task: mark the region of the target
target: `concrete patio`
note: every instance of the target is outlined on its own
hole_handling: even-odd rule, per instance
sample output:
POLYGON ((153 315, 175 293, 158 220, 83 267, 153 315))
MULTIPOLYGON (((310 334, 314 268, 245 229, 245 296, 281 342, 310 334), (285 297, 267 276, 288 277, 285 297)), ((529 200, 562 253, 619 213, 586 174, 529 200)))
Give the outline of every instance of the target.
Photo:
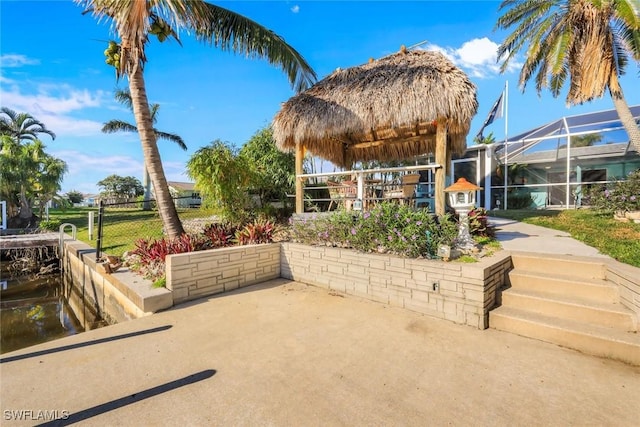
POLYGON ((178 306, 165 312, 2 355, 0 359, 2 425, 35 425, 49 420, 41 411, 55 411, 66 418, 50 425, 175 425, 573 425, 637 426, 640 410, 636 402, 640 392, 640 368, 491 329, 479 330, 307 285, 280 279, 215 297, 178 306), (19 414, 24 421, 14 421, 19 414))

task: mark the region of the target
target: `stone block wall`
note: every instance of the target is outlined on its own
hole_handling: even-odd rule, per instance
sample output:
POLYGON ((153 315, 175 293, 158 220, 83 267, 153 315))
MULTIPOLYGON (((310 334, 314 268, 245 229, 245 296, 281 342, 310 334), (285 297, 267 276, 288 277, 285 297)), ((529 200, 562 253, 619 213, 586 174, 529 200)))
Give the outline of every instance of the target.
POLYGON ((633 311, 636 315, 636 327, 640 331, 640 269, 611 259, 605 263, 605 276, 606 280, 615 284, 618 286, 621 304, 633 311))
POLYGON ((503 252, 473 264, 454 263, 438 261, 401 258, 389 255, 360 253, 351 250, 329 247, 318 247, 292 243, 281 243, 281 273, 282 277, 399 307, 482 329, 488 328, 488 311, 495 306, 497 289, 504 284, 507 272, 512 268, 510 256, 503 252))
POLYGON ((65 241, 62 261, 66 287, 65 291, 75 314, 86 329, 92 329, 95 319, 104 319, 110 323, 116 323, 141 317, 172 306, 173 302, 170 291, 163 288, 152 288, 152 283, 138 275, 130 272, 125 267, 112 274, 106 274, 98 271, 95 259, 95 249, 80 241, 65 241))
POLYGON ((259 283, 280 277, 280 244, 267 244, 263 245, 250 245, 216 249, 166 256, 166 277, 167 289, 172 290, 174 303, 179 303, 259 283))

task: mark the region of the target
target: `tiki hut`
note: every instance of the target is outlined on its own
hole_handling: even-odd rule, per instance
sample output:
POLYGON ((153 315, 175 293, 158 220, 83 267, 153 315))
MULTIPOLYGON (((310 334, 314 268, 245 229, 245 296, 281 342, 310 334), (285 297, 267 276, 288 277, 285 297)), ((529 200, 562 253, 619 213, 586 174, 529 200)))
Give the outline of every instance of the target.
MULTIPOLYGON (((436 213, 444 214, 444 179, 450 153, 464 153, 471 120, 477 111, 476 88, 466 74, 439 52, 417 50, 408 51, 403 47, 399 52, 363 65, 336 71, 307 90, 290 98, 276 115, 273 122, 274 137, 279 148, 283 150, 296 149, 296 175, 302 174, 302 152, 306 150, 339 166, 350 168, 357 161, 379 160, 383 161, 407 159, 421 154, 436 153, 436 162, 442 166, 436 171, 436 213)), ((302 181, 297 180, 296 198, 298 211, 302 211, 302 181)))

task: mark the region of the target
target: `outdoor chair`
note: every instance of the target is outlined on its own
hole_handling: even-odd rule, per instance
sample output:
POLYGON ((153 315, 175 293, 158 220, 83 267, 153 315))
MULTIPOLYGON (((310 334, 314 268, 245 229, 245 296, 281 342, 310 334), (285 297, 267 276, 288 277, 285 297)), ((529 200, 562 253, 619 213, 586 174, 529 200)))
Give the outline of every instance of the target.
POLYGON ((416 190, 416 186, 418 185, 420 178, 420 174, 416 173, 414 174, 409 174, 402 176, 402 203, 414 204, 415 200, 416 190))
POLYGON ((342 183, 331 181, 327 181, 327 184, 330 196, 330 203, 328 209, 330 211, 334 205, 337 207, 344 206, 346 210, 350 210, 352 207, 357 195, 357 188, 351 181, 346 181, 342 183))

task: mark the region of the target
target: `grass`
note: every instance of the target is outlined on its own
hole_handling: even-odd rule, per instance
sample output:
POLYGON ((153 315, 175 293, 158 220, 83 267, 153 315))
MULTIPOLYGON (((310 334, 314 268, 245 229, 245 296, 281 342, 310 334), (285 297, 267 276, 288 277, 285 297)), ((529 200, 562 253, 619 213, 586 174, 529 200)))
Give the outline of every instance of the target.
MULTIPOLYGON (((102 251, 111 255, 120 256, 125 252, 134 248, 135 241, 141 238, 153 238, 157 239, 162 237, 162 223, 157 211, 144 211, 140 209, 122 209, 106 208, 103 227, 102 251)), ((97 208, 69 208, 67 209, 53 209, 49 211, 50 219, 75 225, 77 229, 77 238, 95 248, 97 236, 98 213, 97 208), (88 225, 88 212, 95 212, 93 239, 89 240, 88 225)), ((214 215, 212 211, 201 209, 179 209, 178 213, 182 220, 207 217, 214 215)), ((70 228, 66 227, 65 231, 70 234, 70 228)))
POLYGON ((588 209, 573 210, 553 211, 548 210, 544 211, 534 210, 492 211, 491 215, 515 220, 535 225, 567 232, 575 239, 597 249, 602 253, 622 262, 640 268, 640 224, 630 223, 624 223, 613 219, 612 214, 606 214, 588 209))

